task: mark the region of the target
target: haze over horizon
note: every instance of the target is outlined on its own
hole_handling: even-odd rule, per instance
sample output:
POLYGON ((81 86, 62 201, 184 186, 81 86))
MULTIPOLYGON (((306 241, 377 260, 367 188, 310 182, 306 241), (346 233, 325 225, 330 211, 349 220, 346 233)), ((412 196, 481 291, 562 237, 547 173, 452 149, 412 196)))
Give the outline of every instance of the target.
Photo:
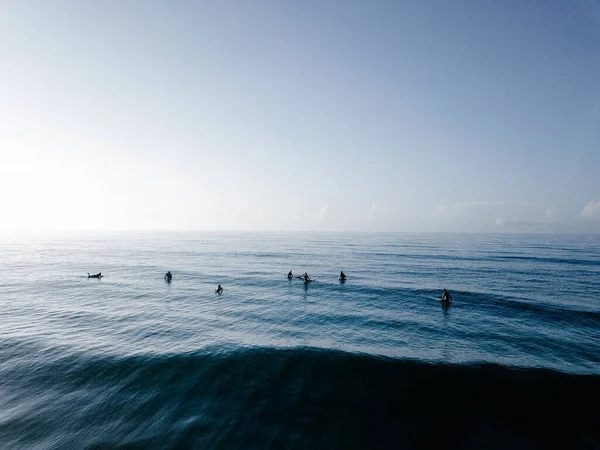
POLYGON ((444 231, 455 232, 600 232, 600 3, 586 0, 567 3, 468 1, 446 2, 331 1, 113 2, 4 2, 0 7, 0 184, 3 200, 0 210, 0 233, 88 230, 444 231))

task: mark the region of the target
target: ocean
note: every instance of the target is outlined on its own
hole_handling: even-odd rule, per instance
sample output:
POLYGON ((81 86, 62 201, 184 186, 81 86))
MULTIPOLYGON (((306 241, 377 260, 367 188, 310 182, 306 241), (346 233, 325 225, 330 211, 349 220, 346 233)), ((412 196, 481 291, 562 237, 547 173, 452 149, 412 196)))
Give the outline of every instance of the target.
POLYGON ((185 233, 59 234, 34 238, 0 237, 0 449, 73 449, 434 448, 600 448, 600 235, 291 233, 185 233), (285 277, 291 269, 296 276, 306 272, 316 280, 308 284, 285 277), (439 301, 443 287, 454 297, 448 306, 439 301), (88 279, 87 273, 103 272, 104 279, 88 279), (336 278, 342 269, 348 277, 344 284, 336 278), (162 277, 169 269, 174 277, 170 284, 162 277), (222 295, 214 294, 218 283, 225 289, 222 295))

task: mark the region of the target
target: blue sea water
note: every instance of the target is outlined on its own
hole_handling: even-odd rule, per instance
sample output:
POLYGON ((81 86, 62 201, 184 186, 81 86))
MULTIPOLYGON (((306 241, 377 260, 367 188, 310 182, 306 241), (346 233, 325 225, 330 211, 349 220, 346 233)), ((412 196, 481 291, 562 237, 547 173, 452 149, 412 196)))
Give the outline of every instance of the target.
POLYGON ((588 408, 598 408, 600 393, 600 236, 566 235, 234 233, 131 233, 0 239, 0 449, 125 448, 427 448, 441 444, 451 448, 540 448, 560 444, 569 448, 600 448, 600 427, 588 408), (317 277, 311 284, 285 278, 288 270, 317 277), (438 301, 444 286, 454 297, 448 308, 438 301), (104 279, 88 279, 86 274, 102 271, 104 279), (344 284, 336 279, 341 269, 349 277, 344 284), (171 284, 162 279, 167 269, 174 275, 171 284), (215 295, 216 284, 223 284, 224 294, 215 295))

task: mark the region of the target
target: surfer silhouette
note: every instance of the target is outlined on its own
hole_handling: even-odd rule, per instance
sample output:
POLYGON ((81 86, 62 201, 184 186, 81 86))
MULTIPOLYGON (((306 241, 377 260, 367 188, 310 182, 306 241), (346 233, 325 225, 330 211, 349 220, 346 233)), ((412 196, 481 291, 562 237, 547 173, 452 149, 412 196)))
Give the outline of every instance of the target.
POLYGON ((453 299, 452 298, 452 297, 446 289, 444 287, 441 300, 443 302, 448 302, 453 299))

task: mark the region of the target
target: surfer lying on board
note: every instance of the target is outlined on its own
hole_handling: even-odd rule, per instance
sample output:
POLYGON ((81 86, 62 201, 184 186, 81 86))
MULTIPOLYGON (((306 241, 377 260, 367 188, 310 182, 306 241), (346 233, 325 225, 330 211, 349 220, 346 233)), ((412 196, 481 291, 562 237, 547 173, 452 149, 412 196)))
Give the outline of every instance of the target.
POLYGON ((444 287, 441 301, 444 302, 449 302, 452 298, 452 297, 446 289, 444 287))
POLYGON ((219 284, 215 292, 215 293, 220 294, 222 294, 223 290, 222 286, 219 284))
POLYGON ((90 273, 86 273, 88 274, 88 278, 98 278, 98 279, 102 278, 102 275, 100 271, 98 274, 90 275, 90 273))
POLYGON ((164 276, 165 280, 169 282, 172 280, 172 275, 170 271, 168 271, 164 276))

